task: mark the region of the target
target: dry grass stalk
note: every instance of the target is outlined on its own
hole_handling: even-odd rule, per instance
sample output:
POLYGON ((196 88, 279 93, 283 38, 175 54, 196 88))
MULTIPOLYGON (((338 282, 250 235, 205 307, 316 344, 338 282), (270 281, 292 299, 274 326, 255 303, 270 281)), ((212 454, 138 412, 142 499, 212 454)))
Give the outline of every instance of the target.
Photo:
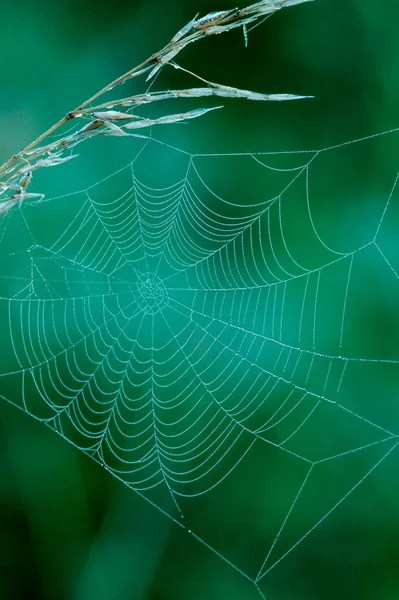
POLYGON ((100 135, 117 136, 138 135, 130 131, 156 125, 180 122, 200 117, 212 110, 223 107, 202 108, 152 119, 137 115, 132 112, 138 107, 154 102, 182 98, 199 98, 212 96, 232 98, 242 98, 254 101, 283 101, 299 99, 308 97, 285 94, 261 94, 208 81, 181 67, 174 62, 177 55, 188 45, 210 36, 227 32, 237 28, 243 28, 246 46, 248 38, 248 26, 254 26, 266 17, 283 8, 313 0, 263 0, 245 8, 214 12, 208 14, 201 18, 197 16, 178 32, 167 45, 142 63, 110 83, 69 113, 21 151, 12 157, 0 167, 0 213, 6 213, 15 206, 31 198, 42 199, 44 195, 27 192, 33 172, 46 167, 52 167, 70 160, 77 155, 65 155, 65 153, 84 140, 100 135), (166 64, 187 72, 201 80, 206 85, 202 87, 154 92, 113 100, 96 105, 97 101, 109 91, 131 79, 146 74, 146 81, 152 80, 166 64), (81 128, 50 143, 43 143, 55 132, 69 122, 80 119, 89 121, 81 128))

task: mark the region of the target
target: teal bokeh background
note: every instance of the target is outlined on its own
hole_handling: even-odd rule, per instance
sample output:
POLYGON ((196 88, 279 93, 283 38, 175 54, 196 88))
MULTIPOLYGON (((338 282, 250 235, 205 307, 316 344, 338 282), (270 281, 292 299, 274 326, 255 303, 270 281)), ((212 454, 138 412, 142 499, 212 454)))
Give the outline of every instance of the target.
MULTIPOLYGON (((0 407, 0 597, 9 600, 31 598, 78 600, 250 599, 259 597, 252 584, 166 517, 53 432, 3 401, 0 407)), ((315 95, 312 101, 278 104, 224 100, 225 109, 192 123, 153 132, 162 140, 193 153, 304 150, 323 148, 397 127, 399 86, 397 74, 399 8, 394 1, 322 0, 283 11, 253 32, 247 50, 240 31, 191 46, 182 57, 181 63, 212 81, 270 93, 286 92, 315 95)), ((14 2, 2 7, 2 78, 0 106, 0 160, 5 160, 93 92, 165 44, 192 15, 225 7, 200 0, 194 5, 180 2, 69 2, 56 3, 14 2)), ((395 451, 314 531, 261 582, 267 600, 366 599, 393 600, 399 593, 397 562, 399 549, 397 455, 395 451)), ((242 463, 216 492, 184 506, 196 528, 218 551, 251 569, 267 551, 267 545, 302 474, 276 452, 258 452, 242 463)), ((326 241, 342 252, 351 252, 372 238, 398 169, 398 132, 366 142, 326 152, 311 169, 312 195, 318 230, 326 241)), ((385 263, 372 252, 364 255, 351 283, 350 319, 344 334, 347 354, 380 359, 398 359, 398 281, 385 263)), ((38 175, 34 184, 50 198, 85 188, 130 162, 137 147, 136 141, 114 139, 89 142, 75 162, 38 175)), ((371 364, 350 372, 341 399, 348 408, 386 429, 397 432, 399 375, 395 365, 371 364)), ((340 463, 317 480, 305 496, 285 542, 291 545, 340 499, 389 449, 378 444, 358 458, 340 463)), ((313 459, 354 446, 371 441, 356 419, 324 415, 307 429, 297 446, 314 451, 313 459)), ((204 160, 202 168, 213 188, 248 199, 262 195, 271 183, 222 162, 204 160)), ((346 271, 339 269, 322 288, 324 313, 318 320, 325 354, 333 336, 346 271)), ((314 266, 323 261, 305 237, 306 216, 299 190, 288 197, 290 236, 298 255, 314 266)), ((175 154, 157 155, 141 162, 141 176, 164 185, 182 171, 175 154)), ((381 234, 381 247, 394 270, 398 267, 397 206, 395 198, 381 234)), ((48 210, 29 215, 36 232, 61 228, 69 213, 54 202, 48 210)), ((160 81, 167 88, 182 84, 175 72, 167 72, 160 81)), ((25 243, 22 236, 7 242, 6 254, 25 243)), ((5 372, 9 359, 3 344, 0 369, 5 372)), ((2 317, 0 329, 2 339, 6 339, 8 322, 2 317)), ((18 396, 18 389, 3 388, 2 396, 18 396)), ((2 253, 0 275, 11 267, 2 253)), ((201 101, 181 103, 184 109, 207 104, 201 101)), ((141 90, 134 83, 126 91, 141 90)))

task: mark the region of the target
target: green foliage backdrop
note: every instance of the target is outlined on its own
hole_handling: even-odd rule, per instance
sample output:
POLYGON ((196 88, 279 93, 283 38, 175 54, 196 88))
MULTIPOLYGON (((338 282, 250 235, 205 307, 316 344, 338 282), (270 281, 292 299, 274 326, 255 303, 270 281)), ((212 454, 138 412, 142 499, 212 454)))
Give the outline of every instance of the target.
MULTIPOLYGON (((5 401, 0 403, 0 599, 109 600, 249 600, 260 597, 254 586, 220 558, 63 439, 5 401)), ((157 138, 191 153, 225 153, 321 149, 396 128, 399 85, 397 76, 399 7, 394 1, 320 0, 278 13, 251 34, 247 49, 240 31, 196 44, 186 50, 181 63, 209 80, 266 93, 285 92, 316 96, 310 101, 271 104, 226 99, 224 108, 196 121, 154 132, 157 138)), ((64 0, 60 3, 19 1, 2 6, 0 129, 0 161, 6 160, 86 97, 163 46, 195 13, 230 8, 202 0, 190 5, 177 0, 126 2, 64 0)), ((391 448, 379 443, 346 462, 337 460, 304 497, 279 555, 305 533, 311 533, 261 581, 267 600, 393 600, 399 596, 398 568, 399 516, 398 456, 394 449, 372 473, 371 469, 391 448), (366 471, 370 475, 312 532, 313 523, 338 502, 366 471)), ((271 447, 244 460, 214 492, 183 504, 186 513, 212 547, 254 576, 304 474, 271 447)), ((319 231, 343 253, 359 248, 371 238, 393 185, 398 167, 398 132, 325 152, 310 168, 312 198, 319 231)), ((371 253, 365 256, 351 283, 350 320, 345 332, 347 353, 368 358, 399 360, 398 278, 398 205, 396 199, 383 233, 383 252, 391 266, 371 253)), ((398 433, 398 364, 369 363, 365 370, 352 371, 343 397, 348 409, 365 416, 361 424, 348 413, 316 419, 298 442, 298 448, 313 448, 313 460, 348 449, 352 440, 359 449, 369 421, 393 432, 392 448, 398 433)), ((86 188, 129 163, 140 145, 137 140, 106 139, 89 142, 75 162, 38 175, 35 186, 49 198, 86 188)), ((228 194, 231 201, 261 197, 273 178, 255 178, 240 159, 235 169, 225 158, 201 162, 208 183, 228 194)), ((163 187, 181 173, 181 158, 172 150, 153 148, 140 161, 141 177, 163 187)), ((343 272, 337 272, 323 291, 323 317, 319 317, 321 335, 327 344, 340 325, 335 311, 341 300, 343 272)), ((295 188, 288 203, 290 232, 297 251, 308 264, 317 264, 320 257, 307 239, 306 218, 295 203, 295 188)), ((71 208, 54 200, 47 212, 30 209, 34 230, 45 236, 62 228, 71 208)), ((9 361, 6 344, 8 321, 0 321, 0 370, 4 372, 9 361)), ((25 242, 15 229, 5 253, 9 255, 25 242)), ((171 89, 178 84, 178 73, 164 73, 163 85, 171 89)), ((19 394, 0 379, 0 394, 9 398, 19 394)), ((2 254, 0 276, 12 269, 2 254)), ((186 101, 183 108, 191 109, 196 101, 186 101)))

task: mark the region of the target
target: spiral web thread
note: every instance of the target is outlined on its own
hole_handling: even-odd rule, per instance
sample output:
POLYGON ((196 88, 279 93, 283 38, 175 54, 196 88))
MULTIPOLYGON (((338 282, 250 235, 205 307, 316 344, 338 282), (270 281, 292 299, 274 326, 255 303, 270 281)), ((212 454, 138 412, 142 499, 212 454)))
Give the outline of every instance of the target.
MULTIPOLYGON (((340 505, 398 446, 396 424, 356 402, 356 411, 350 401, 360 380, 386 377, 398 382, 399 354, 351 348, 352 323, 358 299, 370 289, 370 283, 359 290, 357 275, 376 265, 381 280, 399 297, 398 250, 395 246, 394 222, 397 211, 397 175, 393 175, 373 214, 373 233, 353 249, 343 252, 338 232, 335 246, 325 240, 314 213, 317 202, 312 196, 312 172, 325 157, 396 135, 394 131, 339 146, 303 152, 219 154, 192 154, 155 140, 145 143, 129 165, 85 190, 16 210, 4 219, 1 232, 0 314, 3 337, 3 357, 0 378, 1 396, 42 422, 104 466, 114 476, 141 495, 253 583, 261 596, 264 577, 340 505), (183 503, 221 487, 255 448, 271 448, 299 474, 298 483, 254 573, 249 572, 189 524, 183 503), (360 460, 362 469, 298 537, 278 550, 300 501, 322 469, 336 463, 340 473, 350 459, 360 460), (251 179, 247 182, 257 199, 221 197, 207 177, 207 170, 220 162, 222 170, 251 169, 265 179, 262 185, 251 179), (154 188, 140 171, 145 155, 156 147, 181 158, 175 183, 154 188), (341 420, 349 419, 351 433, 323 449, 313 435, 318 417, 332 420, 324 435, 341 420), (54 207, 67 215, 62 230, 44 230, 40 225, 54 207), (154 501, 148 492, 163 488, 171 502, 154 501), (373 454, 366 460, 356 458, 371 449, 373 454)), ((384 386, 378 402, 393 402, 384 386)))

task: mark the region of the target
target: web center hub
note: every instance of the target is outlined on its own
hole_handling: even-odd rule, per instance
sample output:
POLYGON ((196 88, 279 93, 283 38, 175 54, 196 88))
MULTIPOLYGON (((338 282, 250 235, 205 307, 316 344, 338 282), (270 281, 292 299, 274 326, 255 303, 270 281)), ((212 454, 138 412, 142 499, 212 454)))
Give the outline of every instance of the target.
POLYGON ((161 310, 168 304, 168 295, 166 287, 160 278, 156 275, 152 273, 145 273, 140 275, 137 281, 137 286, 139 294, 139 303, 142 309, 145 313, 154 315, 161 310))

